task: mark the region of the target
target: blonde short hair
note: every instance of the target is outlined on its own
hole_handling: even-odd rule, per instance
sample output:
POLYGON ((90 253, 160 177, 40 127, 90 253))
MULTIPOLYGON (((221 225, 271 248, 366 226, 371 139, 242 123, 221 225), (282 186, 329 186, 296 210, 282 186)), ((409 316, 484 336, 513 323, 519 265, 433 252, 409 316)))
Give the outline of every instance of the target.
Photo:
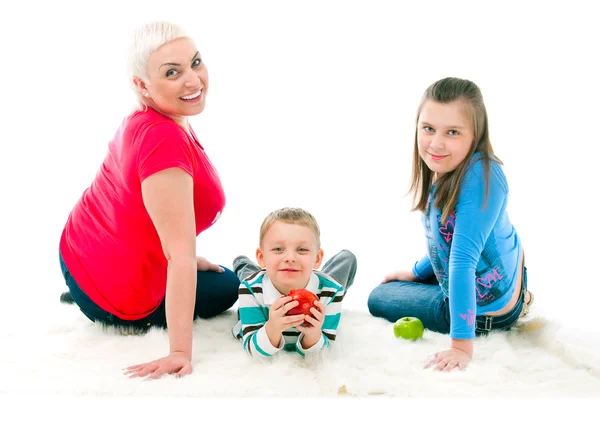
POLYGON ((268 214, 261 225, 260 230, 259 244, 260 246, 266 233, 273 224, 278 221, 291 224, 298 224, 309 228, 315 233, 318 248, 320 248, 320 228, 314 216, 308 212, 300 208, 294 208, 286 207, 274 211, 268 214))
POLYGON ((133 77, 137 76, 144 80, 148 81, 147 66, 150 56, 161 46, 166 43, 179 38, 188 37, 185 31, 177 25, 168 22, 159 21, 146 24, 137 29, 134 33, 131 40, 129 51, 129 75, 136 100, 142 109, 145 105, 138 89, 133 82, 133 77))

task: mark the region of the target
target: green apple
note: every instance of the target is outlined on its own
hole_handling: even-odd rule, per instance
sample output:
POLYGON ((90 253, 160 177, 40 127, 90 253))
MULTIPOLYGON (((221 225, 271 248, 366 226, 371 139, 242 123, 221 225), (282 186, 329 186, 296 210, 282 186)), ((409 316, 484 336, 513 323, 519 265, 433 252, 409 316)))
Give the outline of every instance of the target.
POLYGON ((424 326, 420 319, 413 317, 403 317, 395 322, 393 327, 395 336, 398 338, 402 337, 401 338, 414 341, 421 338, 424 332, 424 326))

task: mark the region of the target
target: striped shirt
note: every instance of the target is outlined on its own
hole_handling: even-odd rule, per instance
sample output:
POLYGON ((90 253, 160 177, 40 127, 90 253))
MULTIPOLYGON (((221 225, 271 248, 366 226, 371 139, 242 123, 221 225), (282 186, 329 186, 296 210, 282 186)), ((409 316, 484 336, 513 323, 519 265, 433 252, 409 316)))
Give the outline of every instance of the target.
POLYGON ((309 349, 303 349, 301 343, 302 339, 301 332, 294 327, 290 328, 283 332, 279 345, 275 347, 271 344, 264 327, 269 317, 269 309, 273 302, 282 295, 274 286, 266 274, 265 269, 255 273, 242 282, 239 287, 238 323, 232 328, 233 336, 241 340, 244 350, 253 357, 265 359, 272 356, 281 350, 294 351, 303 356, 307 354, 320 351, 335 341, 337 329, 341 314, 341 305, 345 292, 344 288, 332 278, 318 271, 313 271, 306 289, 316 294, 326 311, 320 340, 309 349))

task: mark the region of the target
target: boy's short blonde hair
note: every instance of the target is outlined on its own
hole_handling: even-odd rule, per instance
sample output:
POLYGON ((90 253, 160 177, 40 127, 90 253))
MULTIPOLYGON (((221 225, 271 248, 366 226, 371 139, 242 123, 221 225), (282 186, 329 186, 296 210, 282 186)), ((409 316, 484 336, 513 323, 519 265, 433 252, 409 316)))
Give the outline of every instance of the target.
POLYGON ((278 221, 291 224, 298 224, 312 229, 316 237, 318 249, 320 246, 320 228, 314 216, 308 212, 300 208, 295 208, 285 207, 269 213, 262 223, 260 230, 259 244, 260 246, 266 233, 273 224, 278 221))

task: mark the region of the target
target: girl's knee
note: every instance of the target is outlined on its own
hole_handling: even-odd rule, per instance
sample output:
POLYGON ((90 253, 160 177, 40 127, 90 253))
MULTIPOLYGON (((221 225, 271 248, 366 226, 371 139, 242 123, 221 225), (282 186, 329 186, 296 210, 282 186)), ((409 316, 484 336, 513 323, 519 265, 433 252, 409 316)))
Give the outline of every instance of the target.
POLYGON ((383 295, 382 284, 373 289, 370 293, 368 299, 367 304, 370 314, 377 317, 383 317, 385 299, 383 295))

